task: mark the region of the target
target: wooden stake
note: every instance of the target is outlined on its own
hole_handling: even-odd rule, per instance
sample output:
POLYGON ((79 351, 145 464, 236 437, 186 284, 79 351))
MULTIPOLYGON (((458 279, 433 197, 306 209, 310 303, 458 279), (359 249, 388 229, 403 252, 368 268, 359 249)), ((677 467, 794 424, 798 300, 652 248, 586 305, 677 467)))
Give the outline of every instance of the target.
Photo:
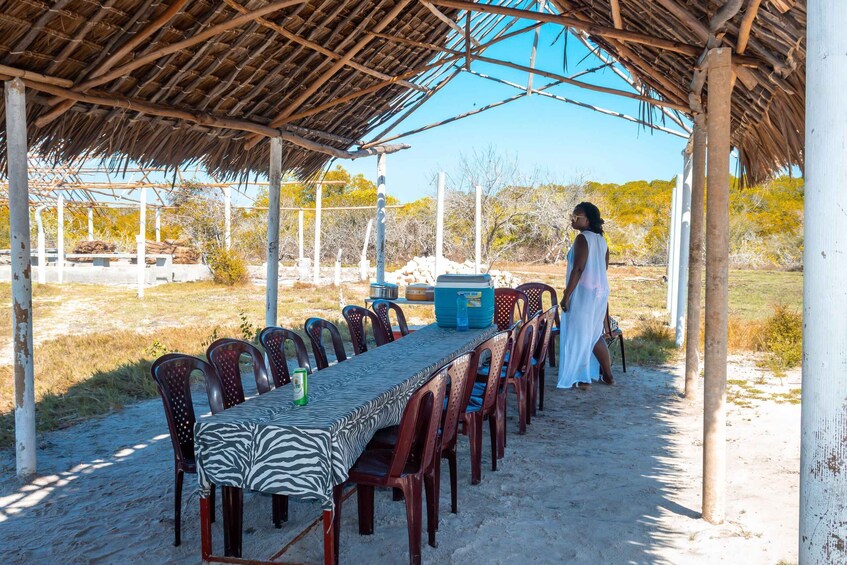
POLYGON ((693 401, 699 397, 699 383, 700 357, 699 353, 703 258, 703 236, 706 156, 707 146, 706 115, 695 115, 693 137, 692 161, 691 222, 690 230, 686 330, 685 393, 686 400, 693 401))
POLYGON ((708 162, 707 225, 705 358, 703 498, 703 518, 713 524, 724 523, 726 509, 726 399, 728 294, 729 214, 729 160, 730 156, 732 56, 730 48, 718 48, 709 51, 708 88, 708 162))
POLYGON ((278 318, 277 313, 279 273, 279 236, 280 214, 280 187, 282 172, 282 139, 272 137, 270 145, 269 180, 269 201, 267 235, 266 299, 265 322, 267 327, 276 326, 278 318))

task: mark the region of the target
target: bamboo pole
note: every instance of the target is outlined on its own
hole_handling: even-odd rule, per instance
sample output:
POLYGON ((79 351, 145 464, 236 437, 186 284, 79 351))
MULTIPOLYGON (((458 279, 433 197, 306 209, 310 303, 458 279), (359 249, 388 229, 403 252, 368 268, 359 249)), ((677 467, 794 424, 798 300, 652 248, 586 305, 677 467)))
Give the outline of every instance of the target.
POLYGON ((15 426, 16 471, 19 479, 28 480, 36 474, 36 449, 34 381, 32 324, 32 298, 27 151, 26 94, 23 81, 17 78, 4 83, 6 140, 7 146, 7 175, 9 186, 10 241, 12 272, 12 326, 15 426))
POLYGON ((799 563, 806 565, 847 563, 847 414, 847 327, 842 322, 847 315, 847 266, 844 261, 847 254, 847 161, 843 156, 847 143, 847 106, 843 103, 847 88, 847 37, 844 33, 844 23, 847 19, 847 5, 841 0, 813 0, 808 3, 805 146, 804 281, 802 395, 800 487, 799 563))
POLYGON ((376 240, 375 244, 376 252, 376 279, 378 283, 385 283, 385 228, 386 214, 385 210, 386 200, 386 159, 385 155, 379 155, 377 162, 377 191, 376 214, 376 240))
POLYGON ((282 139, 272 137, 270 146, 269 179, 269 201, 267 235, 266 299, 265 318, 266 327, 277 326, 277 318, 279 273, 279 235, 280 213, 280 184, 282 173, 282 139))
POLYGON ((690 225, 688 285, 687 298, 685 374, 685 399, 694 402, 699 396, 699 355, 701 300, 701 286, 703 266, 703 236, 706 158, 707 142, 706 114, 696 114, 694 119, 692 162, 691 220, 690 225))
POLYGON ((619 0, 610 0, 610 5, 613 24, 616 29, 623 29, 623 23, 621 15, 620 8, 619 0))
POLYGON ((314 240, 314 255, 313 278, 313 283, 316 285, 320 283, 320 267, 321 245, 321 229, 322 183, 318 182, 316 186, 315 209, 314 240))
POLYGON ((703 472, 703 518, 713 524, 724 523, 726 508, 726 382, 728 299, 729 205, 729 165, 730 149, 732 57, 730 48, 719 48, 709 51, 708 88, 708 180, 706 232, 707 241, 706 280, 705 366, 703 472))

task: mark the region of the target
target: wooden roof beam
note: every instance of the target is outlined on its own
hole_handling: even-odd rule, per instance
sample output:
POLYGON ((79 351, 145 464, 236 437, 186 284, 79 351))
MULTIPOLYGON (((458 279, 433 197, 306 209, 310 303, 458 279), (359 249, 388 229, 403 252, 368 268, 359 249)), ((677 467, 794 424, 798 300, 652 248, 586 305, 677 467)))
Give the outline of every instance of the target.
POLYGON ((621 15, 619 0, 610 0, 610 5, 611 13, 613 24, 616 29, 623 29, 623 23, 621 15))
MULTIPOLYGON (((441 21, 450 27, 459 35, 465 35, 465 31, 455 22, 448 17, 436 7, 428 0, 419 0, 420 4, 421 4, 441 21)), ((472 45, 477 46, 480 44, 472 38, 470 38, 472 45)))

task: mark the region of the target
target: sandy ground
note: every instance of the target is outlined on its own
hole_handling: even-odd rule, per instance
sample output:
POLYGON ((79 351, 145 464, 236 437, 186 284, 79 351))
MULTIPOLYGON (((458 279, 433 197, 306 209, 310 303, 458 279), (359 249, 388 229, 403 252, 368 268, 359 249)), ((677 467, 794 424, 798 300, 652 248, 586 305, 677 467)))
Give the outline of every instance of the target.
MULTIPOLYGON (((432 563, 718 563, 773 564, 797 562, 800 406, 759 399, 746 406, 728 405, 728 521, 715 527, 699 519, 702 433, 702 404, 689 405, 679 398, 681 367, 653 369, 631 367, 615 387, 596 385, 588 392, 553 389, 555 371, 549 371, 545 411, 534 420, 526 436, 517 436, 514 416, 510 416, 506 456, 497 472, 491 473, 486 425, 482 484, 470 486, 467 441, 460 441, 459 514, 449 514, 449 484, 445 465, 438 548, 423 547, 423 560, 432 563)), ((172 547, 172 452, 160 401, 156 399, 40 438, 39 478, 26 486, 14 479, 14 454, 0 452, 0 551, 4 563, 199 563, 198 497, 193 476, 187 477, 181 548, 172 547)), ((355 496, 344 505, 341 544, 342 563, 402 563, 408 559, 404 504, 392 502, 388 491, 377 493, 375 535, 358 536, 355 496)), ((270 498, 256 494, 245 495, 244 556, 265 559, 274 553, 320 515, 315 503, 292 503, 291 518, 280 531, 272 527, 270 498)), ((323 542, 318 527, 294 545, 284 557, 291 560, 321 562, 323 542)), ((728 378, 753 382, 762 376, 750 361, 733 359, 728 378)), ((780 381, 771 377, 757 388, 781 393, 799 386, 799 373, 780 381)), ((220 520, 213 526, 215 553, 223 554, 220 520)), ((195 405, 207 406, 203 393, 196 394, 195 405)))

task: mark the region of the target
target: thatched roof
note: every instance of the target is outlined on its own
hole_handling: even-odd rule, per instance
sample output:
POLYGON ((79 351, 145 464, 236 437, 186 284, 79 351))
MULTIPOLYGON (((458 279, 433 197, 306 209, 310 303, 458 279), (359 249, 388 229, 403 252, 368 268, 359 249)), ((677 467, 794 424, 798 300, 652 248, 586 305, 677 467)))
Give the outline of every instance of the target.
MULTIPOLYGON (((524 13, 491 12, 487 5, 476 6, 467 31, 462 2, 439 0, 0 0, 0 79, 22 77, 29 88, 29 142, 45 157, 69 160, 83 155, 121 153, 143 165, 170 166, 197 159, 212 171, 230 177, 246 171, 267 171, 269 134, 281 129, 287 142, 286 167, 308 175, 328 160, 327 148, 346 149, 359 144, 362 136, 391 118, 412 109, 455 74, 453 64, 481 54, 485 44, 531 25, 524 13), (470 31, 471 43, 465 46, 465 32, 470 31)), ((708 0, 549 0, 544 14, 555 13, 559 24, 588 33, 591 40, 621 61, 648 94, 674 108, 688 110, 691 90, 700 91, 695 68, 703 48, 722 44, 736 49, 739 79, 733 95, 733 144, 739 148, 748 171, 757 179, 785 165, 802 164, 805 75, 805 2, 801 0, 708 0), (656 37, 655 45, 639 36, 656 37)), ((536 0, 499 0, 495 6, 536 11, 536 0)), ((0 143, 0 162, 5 162, 5 143, 0 143)))

